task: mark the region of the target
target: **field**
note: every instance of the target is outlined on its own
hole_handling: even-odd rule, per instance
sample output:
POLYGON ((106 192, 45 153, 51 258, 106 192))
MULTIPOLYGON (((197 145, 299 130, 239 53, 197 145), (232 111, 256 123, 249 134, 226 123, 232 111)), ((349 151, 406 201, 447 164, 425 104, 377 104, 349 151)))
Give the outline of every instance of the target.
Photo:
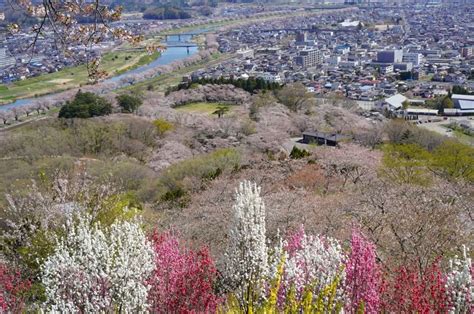
POLYGON ((200 103, 193 103, 177 107, 175 109, 182 112, 186 112, 190 113, 206 115, 212 115, 216 111, 219 106, 224 106, 228 108, 230 113, 232 111, 232 107, 230 106, 218 103, 198 102, 200 103))
MULTIPOLYGON (((65 90, 79 86, 88 82, 88 75, 86 65, 81 65, 62 70, 54 73, 46 74, 20 81, 15 82, 9 85, 0 85, 0 104, 7 103, 22 98, 27 98, 65 90)), ((128 70, 148 63, 158 56, 158 54, 149 55, 143 51, 130 51, 124 50, 122 51, 116 51, 105 54, 101 62, 101 68, 107 70, 109 76, 118 75, 128 70)))

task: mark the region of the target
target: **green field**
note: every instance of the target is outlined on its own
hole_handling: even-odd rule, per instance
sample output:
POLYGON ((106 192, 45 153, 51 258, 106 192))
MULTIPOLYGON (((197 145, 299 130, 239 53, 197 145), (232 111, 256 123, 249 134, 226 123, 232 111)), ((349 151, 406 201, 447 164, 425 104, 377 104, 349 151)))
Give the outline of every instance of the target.
POLYGON ((216 111, 219 106, 224 106, 230 109, 227 113, 227 114, 231 113, 232 109, 232 107, 231 106, 219 103, 207 102, 200 102, 196 103, 192 103, 181 106, 174 108, 178 111, 197 114, 208 115, 212 115, 216 111))
MULTIPOLYGON (((88 75, 86 65, 79 65, 81 66, 72 67, 53 73, 46 74, 20 81, 7 85, 0 85, 0 104, 10 102, 16 99, 33 97, 46 94, 65 90, 77 87, 88 82, 88 75)), ((131 69, 148 63, 155 59, 159 54, 148 55, 145 51, 130 51, 125 50, 106 53, 101 61, 100 69, 106 69, 108 76, 115 76, 131 69)))

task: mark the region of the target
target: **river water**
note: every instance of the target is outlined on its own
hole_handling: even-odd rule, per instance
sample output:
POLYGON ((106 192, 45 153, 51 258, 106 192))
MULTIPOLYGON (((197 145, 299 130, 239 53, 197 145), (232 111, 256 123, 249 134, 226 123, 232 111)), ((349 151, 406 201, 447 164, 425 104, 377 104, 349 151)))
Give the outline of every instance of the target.
MULTIPOLYGON (((108 78, 104 82, 116 82, 127 75, 140 73, 161 65, 166 65, 178 60, 182 60, 198 52, 198 47, 189 47, 189 49, 185 47, 169 47, 161 53, 159 57, 150 63, 126 72, 120 75, 108 78)), ((49 95, 42 96, 35 98, 29 98, 19 99, 14 102, 4 105, 0 105, 0 110, 5 110, 26 105, 34 101, 51 96, 51 94, 49 95)), ((168 36, 167 41, 163 42, 171 45, 178 43, 190 43, 192 35, 181 35, 179 36, 168 36)), ((194 34, 206 33, 207 29, 199 29, 192 32, 194 34)))

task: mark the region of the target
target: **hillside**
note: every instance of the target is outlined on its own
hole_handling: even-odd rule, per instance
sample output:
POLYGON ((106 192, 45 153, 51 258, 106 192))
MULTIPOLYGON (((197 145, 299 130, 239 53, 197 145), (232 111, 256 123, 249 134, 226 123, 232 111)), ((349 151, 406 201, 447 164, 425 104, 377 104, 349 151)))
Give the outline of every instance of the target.
MULTIPOLYGON (((331 254, 340 254, 326 280, 340 297, 322 308, 335 306, 358 307, 361 300, 374 309, 401 309, 384 301, 395 298, 396 291, 377 292, 382 279, 396 288, 405 268, 415 264, 411 277, 418 272, 443 272, 440 284, 456 275, 440 257, 454 256, 462 246, 473 242, 472 216, 473 152, 471 147, 435 135, 404 122, 381 119, 374 123, 361 116, 359 110, 345 101, 335 99, 331 104, 303 98, 298 107, 291 109, 285 103, 288 90, 298 90, 293 85, 273 92, 252 94, 230 85, 203 85, 192 89, 172 92, 166 96, 158 92, 148 91, 136 114, 119 113, 87 119, 62 120, 53 117, 1 133, 1 189, 3 209, 2 258, 20 268, 25 279, 18 291, 28 291, 19 295, 11 292, 19 306, 30 308, 46 297, 50 308, 62 308, 62 302, 56 299, 62 292, 69 279, 55 266, 62 253, 52 249, 54 241, 64 230, 62 223, 75 215, 82 219, 76 230, 93 238, 99 235, 86 224, 100 223, 105 232, 133 232, 127 224, 138 214, 149 235, 153 250, 182 258, 181 267, 170 260, 155 261, 170 270, 205 268, 208 276, 191 279, 201 283, 201 289, 193 292, 200 305, 186 303, 186 297, 155 283, 148 300, 155 308, 214 310, 219 306, 236 307, 222 298, 230 293, 242 302, 239 307, 247 307, 248 297, 239 293, 239 288, 250 284, 257 290, 262 283, 233 281, 239 268, 223 254, 232 250, 233 241, 263 241, 260 247, 245 247, 248 258, 241 261, 257 272, 275 272, 278 262, 256 263, 254 259, 271 253, 281 235, 288 243, 303 235, 301 250, 314 250, 304 245, 318 245, 313 235, 324 235, 336 246, 331 254), (341 133, 348 137, 336 147, 297 143, 307 130, 341 133), (357 276, 374 276, 375 299, 349 295, 348 291, 357 276), (261 221, 245 228, 256 228, 255 240, 237 237, 240 224, 251 223, 234 211, 260 210, 261 221), (344 284, 336 274, 339 266, 357 262, 358 254, 374 254, 365 274, 344 271, 344 284), (247 180, 257 183, 261 190, 241 190, 242 203, 233 206, 235 188, 247 180), (250 205, 256 198, 245 193, 260 193, 262 205, 250 205), (186 243, 197 250, 178 251, 177 243, 186 243), (43 292, 28 287, 45 286, 59 290, 43 292), (172 297, 177 298, 175 304, 161 303, 172 297), (366 246, 368 251, 357 251, 358 245, 366 246), (222 107, 226 108, 222 115, 215 113, 222 107)), ((295 297, 283 297, 293 281, 284 275, 285 280, 277 290, 281 304, 304 299, 304 283, 295 297)), ((425 295, 447 308, 451 301, 439 290, 437 297, 425 295)), ((80 256, 70 255, 72 267, 82 267, 80 256)), ((187 285, 191 277, 177 277, 176 285, 187 285)), ((291 250, 284 267, 294 267, 291 250)), ((74 233, 66 238, 60 236, 61 241, 76 241, 74 233)), ((131 242, 126 245, 141 251, 146 249, 131 242)), ((135 275, 147 276, 148 271, 135 269, 135 275)), ((120 110, 110 94, 114 113, 120 110)), ((91 299, 90 308, 104 308, 91 299)), ((156 280, 168 275, 155 271, 156 280)), ((145 250, 140 263, 147 263, 145 250)), ((141 231, 133 237, 147 237, 141 231)), ((117 297, 111 289, 111 303, 117 297)), ((133 302, 127 301, 125 305, 134 308, 133 302)), ((251 301, 261 304, 258 296, 251 301)), ((124 291, 130 299, 134 293, 124 291)))

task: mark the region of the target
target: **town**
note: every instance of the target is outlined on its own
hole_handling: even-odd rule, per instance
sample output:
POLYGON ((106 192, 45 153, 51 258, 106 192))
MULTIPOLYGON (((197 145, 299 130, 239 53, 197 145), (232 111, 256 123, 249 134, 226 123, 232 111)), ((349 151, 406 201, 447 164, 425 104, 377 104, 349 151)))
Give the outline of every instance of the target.
MULTIPOLYGON (((426 106, 426 100, 448 95, 453 86, 462 86, 468 91, 474 91, 474 9, 470 7, 433 8, 429 10, 414 5, 401 8, 361 8, 341 13, 299 18, 268 23, 259 23, 238 29, 232 29, 218 36, 219 48, 222 53, 234 53, 236 58, 210 68, 196 71, 187 79, 196 80, 204 78, 260 78, 282 84, 301 81, 311 92, 320 97, 337 95, 358 101, 365 109, 381 109, 398 110, 407 100, 413 114, 431 114, 439 108, 426 106), (405 96, 391 98, 400 93, 405 96)), ((455 107, 443 108, 445 114, 454 115, 474 114, 474 105, 471 98, 465 96, 461 102, 454 101, 455 107)))

